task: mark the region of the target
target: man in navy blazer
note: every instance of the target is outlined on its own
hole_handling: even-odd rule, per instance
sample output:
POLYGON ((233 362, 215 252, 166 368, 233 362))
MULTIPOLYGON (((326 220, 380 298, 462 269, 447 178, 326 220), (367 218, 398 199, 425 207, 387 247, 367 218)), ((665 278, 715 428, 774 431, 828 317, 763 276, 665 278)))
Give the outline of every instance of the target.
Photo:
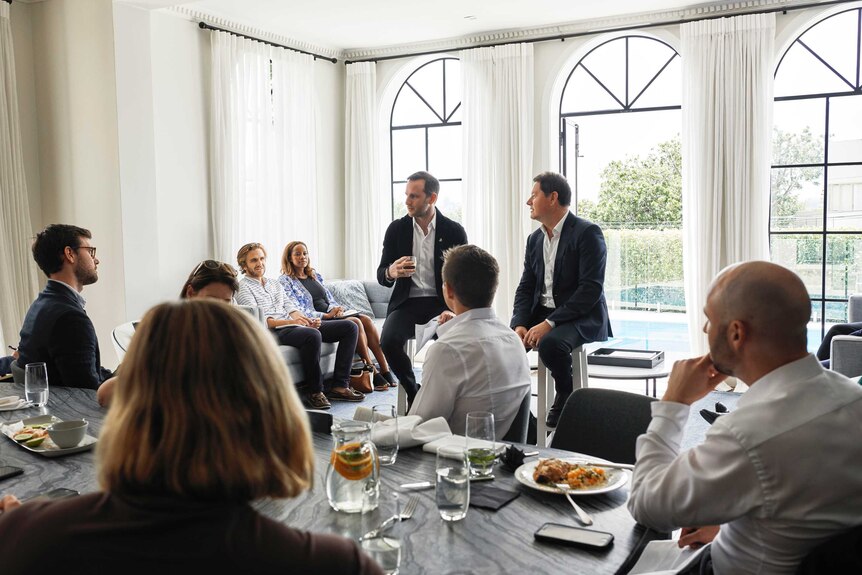
POLYGON ((439 181, 429 173, 421 171, 409 176, 405 190, 407 215, 391 223, 385 234, 381 259, 377 272, 378 282, 385 287, 394 286, 381 336, 381 347, 394 373, 404 388, 411 404, 418 391, 412 368, 412 362, 404 350, 404 344, 415 335, 415 325, 425 323, 439 315, 441 324, 455 316, 447 307, 443 297, 442 286, 443 253, 451 247, 468 243, 466 233, 461 225, 447 218, 435 208, 439 190, 439 181))
POLYGON ((555 427, 566 400, 572 391, 572 350, 586 343, 605 340, 612 336, 603 289, 607 254, 604 237, 598 225, 570 213, 571 191, 566 179, 558 173, 544 172, 533 179, 534 185, 527 203, 530 208, 530 217, 543 225, 528 237, 523 273, 515 295, 513 315, 510 325, 520 337, 527 349, 537 348, 540 356, 555 380, 556 398, 545 423, 550 427, 555 427))
POLYGON ((20 333, 17 366, 23 370, 27 363, 45 362, 47 366, 49 385, 97 389, 112 373, 100 365, 100 351, 94 327, 84 309, 85 301, 80 293, 85 285, 90 285, 98 280, 96 249, 89 243, 92 236, 89 230, 70 225, 52 223, 37 235, 32 250, 35 261, 48 277, 47 285, 28 310, 20 333))

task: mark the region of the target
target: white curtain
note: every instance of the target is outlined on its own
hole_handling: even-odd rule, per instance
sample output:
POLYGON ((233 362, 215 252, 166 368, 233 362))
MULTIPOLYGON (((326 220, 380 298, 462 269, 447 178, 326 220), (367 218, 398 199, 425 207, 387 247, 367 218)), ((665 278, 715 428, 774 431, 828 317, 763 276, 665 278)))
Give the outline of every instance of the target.
POLYGON ((377 186, 379 154, 377 106, 376 65, 373 61, 346 65, 345 202, 345 277, 356 279, 375 279, 382 238, 386 223, 383 216, 387 209, 383 204, 384 195, 378 193, 377 186))
POLYGON ((211 123, 211 201, 215 258, 234 263, 237 249, 247 242, 263 242, 268 252, 267 276, 279 276, 281 251, 287 242, 295 239, 305 241, 313 252, 317 245, 315 116, 313 57, 219 32, 212 32, 212 52, 211 123))
POLYGON ((28 308, 38 293, 37 273, 30 254, 33 232, 31 224, 23 161, 16 86, 16 79, 9 4, 3 1, 0 5, 0 325, 2 329, 0 333, 0 355, 6 355, 4 339, 12 345, 17 345, 19 331, 28 308))
POLYGON ((771 146, 775 18, 773 14, 760 14, 696 22, 683 25, 681 47, 683 87, 682 114, 684 261, 685 289, 691 346, 694 353, 705 353, 708 347, 702 328, 704 321, 703 310, 709 285, 719 271, 732 263, 769 257, 768 231, 769 173, 771 146))
POLYGON ((533 147, 534 107, 533 44, 518 44, 460 51, 463 119, 462 132, 464 223, 470 242, 487 250, 498 260, 500 267, 500 281, 494 305, 497 315, 506 323, 511 316, 514 294, 522 269, 526 237, 530 231, 529 218, 525 203, 531 187, 533 147))

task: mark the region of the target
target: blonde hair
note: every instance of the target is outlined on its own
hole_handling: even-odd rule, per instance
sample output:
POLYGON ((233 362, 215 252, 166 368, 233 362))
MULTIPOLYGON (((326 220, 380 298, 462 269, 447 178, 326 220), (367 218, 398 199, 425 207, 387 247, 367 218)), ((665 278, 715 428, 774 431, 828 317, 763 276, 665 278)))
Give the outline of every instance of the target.
POLYGON ((122 493, 177 495, 194 499, 246 501, 262 497, 291 498, 309 487, 313 478, 313 450, 306 418, 285 365, 271 336, 246 313, 214 300, 192 299, 155 306, 144 316, 126 354, 113 401, 102 431, 97 451, 100 464, 98 476, 102 489, 122 493))
MULTIPOLYGON (((284 249, 282 256, 282 267, 281 272, 290 277, 297 277, 297 273, 291 261, 291 256, 293 251, 297 246, 302 245, 308 250, 307 246, 304 242, 298 241, 291 241, 284 249)), ((313 279, 316 279, 315 270, 311 267, 309 255, 308 263, 303 271, 307 276, 313 279)))

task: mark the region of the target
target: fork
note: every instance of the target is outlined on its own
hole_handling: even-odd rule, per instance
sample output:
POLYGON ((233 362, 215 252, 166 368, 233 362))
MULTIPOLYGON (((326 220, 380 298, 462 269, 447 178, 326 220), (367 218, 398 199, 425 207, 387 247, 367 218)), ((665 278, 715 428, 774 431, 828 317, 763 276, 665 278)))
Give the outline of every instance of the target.
POLYGON ((568 490, 563 490, 566 497, 576 512, 580 521, 586 526, 592 525, 593 522, 591 517, 577 504, 571 496, 568 490))
POLYGON ((385 520, 375 529, 361 536, 359 540, 362 541, 374 538, 378 536, 394 524, 396 520, 406 520, 412 517, 418 505, 419 497, 415 495, 409 498, 407 503, 399 515, 390 517, 385 520))

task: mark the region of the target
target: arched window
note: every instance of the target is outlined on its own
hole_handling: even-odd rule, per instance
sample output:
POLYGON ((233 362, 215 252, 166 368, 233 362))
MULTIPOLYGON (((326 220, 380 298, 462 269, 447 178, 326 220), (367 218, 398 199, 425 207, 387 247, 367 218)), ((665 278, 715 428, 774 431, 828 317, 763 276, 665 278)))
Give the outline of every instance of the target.
POLYGON ((673 321, 659 321, 654 312, 685 312, 682 260, 681 167, 680 137, 681 105, 680 57, 667 43, 649 36, 633 35, 607 40, 588 51, 570 71, 561 95, 559 119, 561 169, 571 184, 577 213, 602 226, 608 247, 605 287, 616 336, 623 336, 627 344, 651 346, 655 349, 682 351, 689 349, 685 313, 674 314, 673 321))
POLYGON ((461 188, 461 91, 460 62, 457 58, 445 57, 423 64, 410 75, 398 91, 393 104, 390 121, 390 153, 391 183, 393 204, 392 219, 405 216, 404 191, 407 176, 421 169, 428 172, 440 180, 441 188, 437 204, 448 217, 460 222, 462 209, 461 188))
POLYGON ((860 81, 862 25, 862 8, 837 13, 820 21, 803 32, 783 54, 775 72, 775 98, 771 179, 770 242, 772 260, 794 270, 805 282, 812 300, 813 324, 809 332, 809 346, 817 347, 827 323, 845 322, 848 295, 862 291, 862 85, 860 81))

